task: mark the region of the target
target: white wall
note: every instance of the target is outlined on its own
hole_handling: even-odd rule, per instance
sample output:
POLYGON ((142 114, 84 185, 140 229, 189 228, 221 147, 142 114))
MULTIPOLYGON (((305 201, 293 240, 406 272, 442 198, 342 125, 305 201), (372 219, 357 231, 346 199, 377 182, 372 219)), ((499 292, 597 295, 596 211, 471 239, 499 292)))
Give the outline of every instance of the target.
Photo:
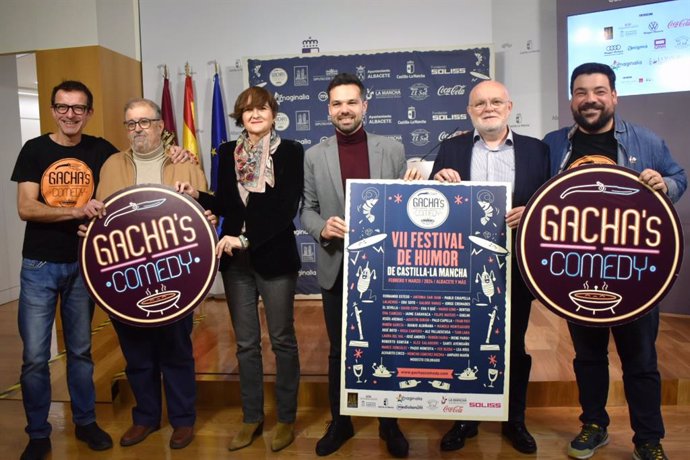
POLYGON ((493 37, 496 55, 496 79, 505 83, 511 92, 511 97, 514 102, 510 126, 518 132, 541 139, 546 133, 558 128, 558 112, 556 66, 556 2, 549 0, 521 1, 506 0, 493 0, 493 37))
POLYGON ((43 0, 3 0, 0 4, 0 53, 16 53, 16 52, 84 46, 97 44, 98 40, 95 0, 57 0, 47 2, 43 0))
POLYGON ((21 261, 21 249, 23 240, 24 224, 18 217, 16 206, 16 183, 9 180, 13 170, 17 155, 22 145, 21 136, 19 104, 17 92, 17 84, 16 57, 12 55, 0 56, 0 107, 2 107, 2 119, 0 123, 0 169, 4 176, 0 183, 0 236, 0 262, 0 305, 18 298, 19 288, 19 272, 21 261))
POLYGON ((98 44, 111 50, 137 60, 141 60, 139 34, 139 0, 96 0, 96 9, 98 40, 98 44))
POLYGON ((29 94, 28 92, 25 94, 19 94, 18 96, 20 116, 21 134, 21 144, 23 145, 27 141, 40 135, 40 123, 38 99, 38 94, 29 94))
POLYGON ((119 53, 135 59, 139 60, 138 24, 136 20, 138 13, 138 0, 1 0, 0 5, 0 54, 96 45, 101 45, 119 53))

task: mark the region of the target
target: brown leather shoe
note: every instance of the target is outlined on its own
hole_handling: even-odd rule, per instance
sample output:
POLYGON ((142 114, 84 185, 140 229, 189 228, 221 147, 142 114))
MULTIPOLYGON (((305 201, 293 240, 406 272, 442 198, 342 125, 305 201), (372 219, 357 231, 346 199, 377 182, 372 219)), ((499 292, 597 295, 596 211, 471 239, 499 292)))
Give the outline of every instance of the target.
POLYGON ((185 447, 190 444, 194 437, 194 426, 180 426, 175 428, 172 435, 170 439, 170 448, 175 449, 181 449, 185 447))
POLYGON ((120 440, 120 445, 124 447, 131 446, 136 444, 142 441, 150 434, 158 430, 161 426, 145 426, 141 425, 133 424, 123 435, 120 440))

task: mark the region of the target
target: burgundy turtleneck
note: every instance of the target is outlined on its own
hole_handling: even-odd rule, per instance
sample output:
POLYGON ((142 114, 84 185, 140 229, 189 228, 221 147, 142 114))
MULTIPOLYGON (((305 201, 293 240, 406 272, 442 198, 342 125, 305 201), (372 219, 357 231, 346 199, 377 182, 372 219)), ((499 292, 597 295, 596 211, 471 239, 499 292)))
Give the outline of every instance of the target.
POLYGON ((336 136, 338 145, 339 159, 342 180, 344 189, 346 179, 370 179, 370 173, 366 131, 362 127, 350 135, 343 134, 336 129, 336 136))

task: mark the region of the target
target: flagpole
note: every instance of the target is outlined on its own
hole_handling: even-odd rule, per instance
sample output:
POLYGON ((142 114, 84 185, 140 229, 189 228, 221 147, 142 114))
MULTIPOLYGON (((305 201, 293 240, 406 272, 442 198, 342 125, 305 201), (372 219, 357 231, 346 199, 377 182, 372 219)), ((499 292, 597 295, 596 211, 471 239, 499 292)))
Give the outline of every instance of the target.
POLYGON ((208 64, 213 64, 214 66, 214 74, 217 75, 219 74, 219 68, 217 60, 211 60, 213 61, 208 61, 207 65, 208 64))

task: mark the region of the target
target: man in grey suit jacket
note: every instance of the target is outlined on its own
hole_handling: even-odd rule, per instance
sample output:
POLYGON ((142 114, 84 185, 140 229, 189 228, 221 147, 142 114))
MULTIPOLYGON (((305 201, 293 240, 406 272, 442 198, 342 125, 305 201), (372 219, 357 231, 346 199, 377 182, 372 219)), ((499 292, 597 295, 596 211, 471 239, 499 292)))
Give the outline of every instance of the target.
MULTIPOLYGON (((322 293, 326 326, 330 342, 329 359, 329 399, 333 418, 325 435, 317 442, 316 453, 320 456, 328 455, 338 450, 354 433, 350 417, 341 415, 339 410, 343 281, 343 240, 347 228, 344 219, 345 179, 398 179, 406 176, 406 163, 403 145, 385 137, 365 132, 362 120, 367 108, 364 86, 356 76, 349 74, 338 74, 330 83, 328 89, 329 100, 328 111, 337 134, 308 150, 305 155, 304 176, 304 201, 301 213, 301 223, 319 244, 317 274, 322 293)), ((408 455, 409 445, 394 419, 380 418, 379 434, 386 442, 389 453, 395 457, 404 457, 408 455)))

